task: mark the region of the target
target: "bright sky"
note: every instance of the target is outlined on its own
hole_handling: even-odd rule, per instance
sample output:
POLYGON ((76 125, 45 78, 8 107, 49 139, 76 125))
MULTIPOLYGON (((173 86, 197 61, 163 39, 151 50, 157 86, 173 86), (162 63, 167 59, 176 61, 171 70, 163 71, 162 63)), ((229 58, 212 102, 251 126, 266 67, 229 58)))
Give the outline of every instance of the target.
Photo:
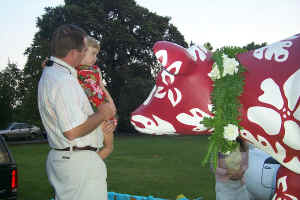
MULTIPOLYGON (((253 41, 256 43, 268 42, 269 44, 286 38, 295 34, 300 33, 300 0, 198 0, 187 0, 183 1, 167 0, 135 0, 138 4, 162 16, 168 16, 172 18, 171 23, 173 23, 185 37, 187 42, 193 41, 194 43, 201 44, 209 41, 215 49, 226 45, 236 45, 240 46, 245 45, 253 41)), ((0 14, 0 42, 1 46, 0 51, 0 70, 7 66, 8 60, 17 63, 21 68, 25 63, 27 58, 23 55, 26 48, 29 47, 37 30, 35 26, 37 17, 44 14, 44 7, 52 7, 64 4, 64 0, 6 0, 1 3, 0 14)))

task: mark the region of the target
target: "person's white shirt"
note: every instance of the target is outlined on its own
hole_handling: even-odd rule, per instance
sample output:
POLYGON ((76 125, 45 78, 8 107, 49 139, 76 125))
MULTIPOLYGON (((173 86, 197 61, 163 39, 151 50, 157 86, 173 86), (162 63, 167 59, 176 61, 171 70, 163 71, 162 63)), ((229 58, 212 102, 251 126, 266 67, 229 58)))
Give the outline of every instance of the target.
POLYGON ((103 146, 103 134, 100 126, 90 133, 84 136, 71 141, 64 136, 63 133, 76 127, 82 124, 87 120, 88 116, 92 115, 94 112, 88 99, 77 79, 77 73, 75 69, 63 61, 55 57, 49 58, 54 62, 52 66, 46 66, 43 71, 38 87, 38 105, 41 117, 44 127, 47 132, 48 141, 51 148, 60 149, 73 146, 82 147, 86 146, 101 147, 103 146))

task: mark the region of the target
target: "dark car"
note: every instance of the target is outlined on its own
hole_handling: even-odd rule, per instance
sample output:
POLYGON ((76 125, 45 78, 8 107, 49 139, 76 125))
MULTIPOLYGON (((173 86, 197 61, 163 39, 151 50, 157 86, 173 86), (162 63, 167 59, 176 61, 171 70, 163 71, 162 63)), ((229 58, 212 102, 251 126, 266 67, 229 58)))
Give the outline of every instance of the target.
POLYGON ((12 155, 9 150, 4 138, 0 135, 0 199, 5 199, 9 200, 13 199, 17 199, 18 178, 17 173, 17 166, 15 161, 12 156, 12 155))

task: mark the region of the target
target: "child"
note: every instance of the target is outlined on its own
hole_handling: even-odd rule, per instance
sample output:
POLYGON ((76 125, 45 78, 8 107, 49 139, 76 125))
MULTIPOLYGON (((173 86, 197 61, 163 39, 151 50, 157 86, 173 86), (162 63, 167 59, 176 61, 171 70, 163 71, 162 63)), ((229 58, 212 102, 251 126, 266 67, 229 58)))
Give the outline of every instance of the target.
MULTIPOLYGON (((100 50, 100 46, 97 40, 91 37, 87 37, 87 47, 88 49, 85 56, 82 60, 80 66, 76 67, 78 77, 78 81, 84 90, 94 110, 96 110, 99 105, 104 102, 107 103, 111 103, 115 108, 115 105, 111 96, 104 86, 102 80, 102 76, 99 67, 95 65, 97 59, 97 55, 100 50)), ((98 153, 101 158, 104 159, 112 152, 113 148, 113 133, 111 133, 114 129, 117 124, 116 116, 114 119, 111 119, 102 123, 101 126, 103 130, 104 141, 103 142, 104 146, 98 153)))
POLYGON ((100 50, 100 46, 97 40, 91 37, 87 37, 87 47, 88 49, 80 65, 76 68, 78 76, 78 80, 80 84, 84 90, 86 94, 89 99, 92 106, 95 111, 99 105, 105 101, 106 102, 112 103, 114 106, 114 103, 109 93, 104 86, 103 82, 102 81, 102 77, 101 72, 98 66, 95 65, 97 58, 97 54, 98 54, 100 50))
POLYGON ((215 191, 216 189, 216 200, 249 200, 250 196, 244 183, 243 176, 248 167, 248 147, 246 143, 239 138, 237 138, 237 142, 239 143, 238 147, 232 152, 228 155, 225 155, 219 152, 218 165, 215 172, 216 182, 215 191))

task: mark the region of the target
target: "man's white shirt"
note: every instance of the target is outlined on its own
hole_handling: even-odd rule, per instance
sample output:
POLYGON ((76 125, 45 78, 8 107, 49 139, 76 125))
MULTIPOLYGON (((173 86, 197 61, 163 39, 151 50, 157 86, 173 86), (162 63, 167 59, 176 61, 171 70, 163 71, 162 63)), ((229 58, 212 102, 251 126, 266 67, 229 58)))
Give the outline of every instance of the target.
POLYGON ((66 138, 63 133, 76 127, 84 123, 90 115, 94 113, 89 101, 77 79, 77 73, 75 69, 56 57, 50 57, 54 62, 53 66, 45 67, 38 86, 38 105, 41 117, 45 130, 47 131, 48 141, 51 148, 61 149, 72 146, 82 147, 84 146, 103 147, 103 135, 100 126, 89 134, 71 141, 66 138))

